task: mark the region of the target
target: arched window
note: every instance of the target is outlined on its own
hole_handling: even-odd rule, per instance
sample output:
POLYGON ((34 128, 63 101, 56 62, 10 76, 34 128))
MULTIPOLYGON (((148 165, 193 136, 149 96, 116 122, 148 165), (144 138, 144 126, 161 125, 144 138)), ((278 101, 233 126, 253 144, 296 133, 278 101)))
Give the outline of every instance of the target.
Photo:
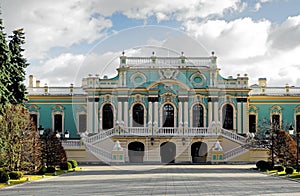
POLYGON ((202 127, 204 126, 203 119, 203 109, 202 105, 198 104, 197 104, 193 106, 193 127, 202 127))
POLYGON ((229 104, 227 104, 223 106, 222 110, 223 128, 226 129, 233 130, 233 107, 229 104))
POLYGON ((144 125, 144 109, 143 105, 139 104, 135 104, 133 107, 132 113, 133 119, 133 127, 143 127, 144 125))
POLYGON ((164 104, 163 111, 163 127, 174 127, 174 107, 170 104, 166 104, 165 106, 164 104))
POLYGON ((113 114, 113 108, 111 104, 106 104, 103 106, 102 117, 103 121, 102 122, 102 128, 104 129, 108 129, 113 128, 113 119, 114 121, 113 114))

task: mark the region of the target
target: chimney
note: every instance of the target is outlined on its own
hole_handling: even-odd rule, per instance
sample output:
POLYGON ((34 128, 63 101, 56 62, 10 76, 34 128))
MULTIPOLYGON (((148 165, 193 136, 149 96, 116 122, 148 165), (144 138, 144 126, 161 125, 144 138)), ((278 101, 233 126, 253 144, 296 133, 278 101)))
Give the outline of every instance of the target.
POLYGON ((36 87, 40 87, 40 80, 37 80, 36 83, 36 87))
POLYGON ((33 87, 33 75, 30 75, 29 78, 29 87, 33 87))
POLYGON ((265 78, 260 78, 258 79, 259 87, 266 87, 267 83, 266 85, 267 82, 267 79, 265 78))
POLYGON ((286 83, 285 90, 286 94, 289 94, 290 90, 290 86, 287 84, 286 83))
POLYGON ((70 87, 70 94, 73 94, 74 88, 74 86, 71 82, 70 87))

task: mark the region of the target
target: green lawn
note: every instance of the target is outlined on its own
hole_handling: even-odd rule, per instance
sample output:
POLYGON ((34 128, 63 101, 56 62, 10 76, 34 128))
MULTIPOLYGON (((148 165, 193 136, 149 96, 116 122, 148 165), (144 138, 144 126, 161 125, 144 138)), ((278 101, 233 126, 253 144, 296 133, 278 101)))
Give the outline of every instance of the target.
MULTIPOLYGON (((10 185, 5 184, 7 183, 0 183, 0 189, 4 187, 10 186, 26 182, 28 182, 28 178, 30 179, 29 181, 33 181, 43 179, 43 176, 44 175, 24 175, 21 179, 17 180, 10 180, 9 179, 10 185)), ((82 168, 78 167, 77 168, 68 170, 67 172, 71 172, 78 171, 82 170, 82 168)), ((56 175, 59 175, 67 173, 63 170, 57 170, 56 173, 56 175)), ((46 173, 44 176, 45 178, 49 178, 51 177, 55 175, 52 173, 46 173)))
POLYGON ((277 170, 272 170, 267 173, 280 176, 285 176, 285 177, 294 179, 296 180, 300 180, 300 172, 296 172, 296 170, 294 170, 294 173, 289 176, 284 172, 286 171, 281 172, 277 172, 277 170))

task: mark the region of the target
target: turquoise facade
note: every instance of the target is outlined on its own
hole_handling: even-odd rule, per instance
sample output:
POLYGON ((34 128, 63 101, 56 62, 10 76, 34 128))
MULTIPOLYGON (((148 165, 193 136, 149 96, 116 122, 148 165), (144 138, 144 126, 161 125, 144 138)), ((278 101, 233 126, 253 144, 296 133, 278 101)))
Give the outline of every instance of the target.
POLYGON ((295 129, 299 129, 300 113, 300 89, 296 87, 267 87, 266 79, 260 79, 259 84, 249 86, 247 74, 239 75, 235 78, 231 77, 225 78, 221 76, 217 63, 217 57, 213 55, 208 57, 187 57, 183 56, 177 57, 131 57, 121 56, 117 77, 109 78, 90 75, 82 80, 82 87, 62 87, 34 86, 31 81, 28 88, 29 94, 29 100, 26 106, 31 114, 36 116, 36 124, 46 129, 50 129, 63 133, 68 130, 71 138, 79 138, 82 133, 95 134, 116 126, 131 127, 164 127, 168 128, 175 127, 209 127, 212 122, 220 122, 223 128, 239 134, 246 134, 250 132, 259 132, 261 122, 265 120, 273 121, 278 117, 282 127, 292 125, 295 129))

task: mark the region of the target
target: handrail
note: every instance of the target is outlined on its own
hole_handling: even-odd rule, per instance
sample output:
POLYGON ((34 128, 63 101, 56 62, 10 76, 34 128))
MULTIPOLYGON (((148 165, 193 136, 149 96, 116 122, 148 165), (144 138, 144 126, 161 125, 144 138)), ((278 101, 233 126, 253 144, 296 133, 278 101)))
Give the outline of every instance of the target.
POLYGON ((246 146, 243 145, 241 146, 239 146, 228 151, 224 153, 224 161, 226 161, 233 158, 238 156, 250 150, 244 147, 246 146))
POLYGON ((94 155, 101 160, 107 163, 110 163, 111 161, 111 152, 109 152, 92 144, 88 143, 86 143, 86 147, 87 151, 91 152, 94 155))
POLYGON ((89 143, 95 143, 103 140, 110 137, 115 134, 115 130, 116 129, 112 128, 107 130, 106 131, 97 133, 97 134, 86 138, 86 142, 89 143))
POLYGON ((227 138, 230 139, 231 139, 241 144, 245 144, 246 142, 246 138, 230 131, 223 128, 221 130, 221 134, 222 136, 227 138))
POLYGON ((79 140, 61 140, 63 148, 66 149, 80 149, 82 146, 81 141, 79 140))

